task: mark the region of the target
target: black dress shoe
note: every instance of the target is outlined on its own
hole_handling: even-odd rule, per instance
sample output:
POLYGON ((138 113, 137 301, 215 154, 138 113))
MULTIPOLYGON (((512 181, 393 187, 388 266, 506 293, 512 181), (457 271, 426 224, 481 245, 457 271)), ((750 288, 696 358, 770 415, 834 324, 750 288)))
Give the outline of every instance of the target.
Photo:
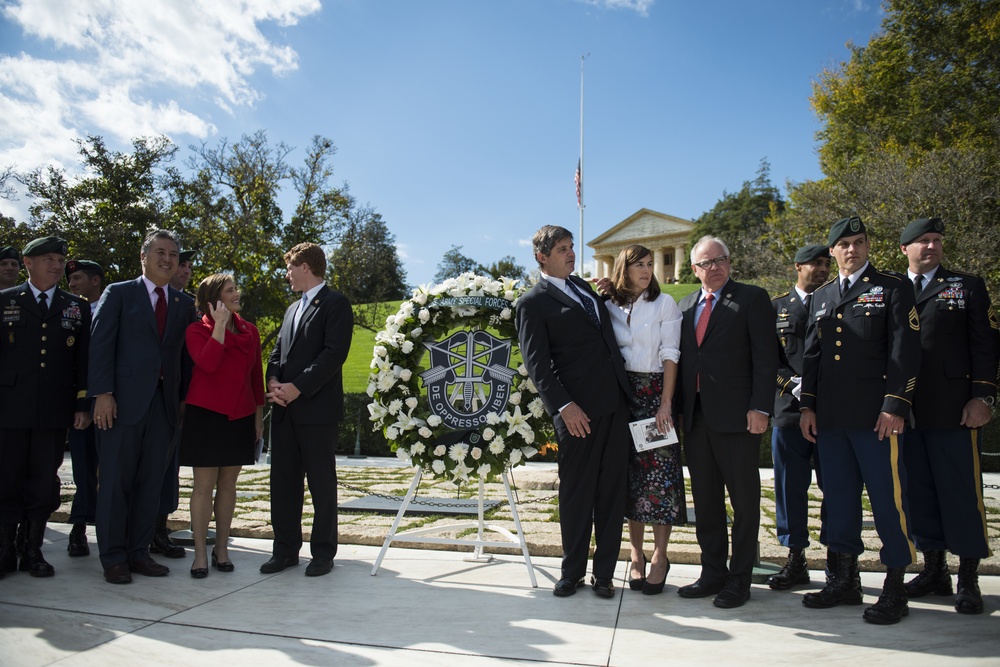
POLYGON ((127 584, 132 582, 132 577, 127 563, 118 563, 107 568, 104 572, 104 576, 107 582, 113 584, 127 584))
POLYGON ((234 564, 230 561, 221 562, 217 560, 216 554, 214 548, 211 553, 211 565, 221 572, 227 572, 225 573, 233 572, 235 568, 234 564))
POLYGON ((716 595, 721 592, 724 586, 724 581, 712 582, 707 582, 700 578, 696 582, 679 588, 677 592, 681 597, 688 598, 701 598, 716 595))
POLYGON ((128 562, 128 568, 130 572, 150 577, 155 577, 166 576, 169 572, 169 568, 148 557, 144 559, 132 561, 128 562))
POLYGON ((605 598, 613 598, 615 594, 614 586, 612 580, 607 578, 600 578, 592 577, 592 588, 596 595, 605 598))
POLYGON ((192 567, 190 571, 190 577, 197 579, 202 579, 207 577, 209 573, 209 569, 207 567, 203 568, 196 568, 192 567))
POLYGON ((713 601, 714 606, 721 608, 734 608, 739 607, 746 603, 750 597, 750 580, 749 576, 745 577, 739 576, 729 576, 726 580, 725 585, 713 601))
POLYGON ((568 597, 574 595, 576 592, 577 588, 583 586, 585 580, 581 579, 576 580, 569 578, 563 578, 556 583, 553 590, 553 594, 558 597, 568 597))
POLYGON ((70 557, 82 557, 89 556, 90 552, 86 534, 86 524, 82 523, 75 524, 69 536, 67 551, 70 557))
POLYGON ((298 566, 300 560, 296 557, 284 557, 274 555, 270 559, 260 566, 260 572, 266 574, 281 572, 288 567, 298 566))
POLYGON ((308 565, 305 572, 305 576, 321 576, 330 573, 333 567, 333 559, 313 558, 308 565))

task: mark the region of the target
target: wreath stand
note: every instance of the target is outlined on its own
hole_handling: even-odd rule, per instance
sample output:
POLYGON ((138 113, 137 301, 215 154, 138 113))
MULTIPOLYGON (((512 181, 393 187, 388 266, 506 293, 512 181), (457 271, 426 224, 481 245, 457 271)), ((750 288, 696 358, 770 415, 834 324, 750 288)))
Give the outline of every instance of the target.
POLYGON ((424 528, 397 533, 399 525, 415 495, 424 471, 418 467, 408 491, 387 534, 380 552, 371 571, 371 576, 375 576, 388 549, 393 542, 428 543, 454 545, 468 545, 474 547, 472 555, 464 559, 468 562, 489 562, 493 560, 493 556, 483 553, 483 547, 509 547, 511 543, 520 546, 532 587, 537 589, 537 583, 509 480, 509 470, 505 470, 501 476, 517 533, 516 536, 501 526, 485 523, 483 506, 485 485, 483 478, 479 477, 478 510, 478 521, 424 528), (475 539, 428 537, 422 536, 437 532, 471 529, 476 527, 477 531, 475 539), (505 537, 508 541, 490 541, 484 539, 484 531, 493 531, 505 537))

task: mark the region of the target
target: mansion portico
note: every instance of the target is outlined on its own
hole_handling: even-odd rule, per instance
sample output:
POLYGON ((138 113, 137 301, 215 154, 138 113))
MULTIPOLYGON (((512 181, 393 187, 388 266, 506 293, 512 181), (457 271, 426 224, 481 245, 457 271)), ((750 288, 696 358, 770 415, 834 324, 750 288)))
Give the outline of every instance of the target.
POLYGON ((596 266, 594 278, 611 277, 615 259, 622 248, 632 244, 640 244, 650 249, 653 253, 655 275, 659 281, 665 283, 679 280, 681 268, 687 259, 687 247, 690 234, 694 226, 691 221, 643 208, 586 244, 592 248, 596 266))

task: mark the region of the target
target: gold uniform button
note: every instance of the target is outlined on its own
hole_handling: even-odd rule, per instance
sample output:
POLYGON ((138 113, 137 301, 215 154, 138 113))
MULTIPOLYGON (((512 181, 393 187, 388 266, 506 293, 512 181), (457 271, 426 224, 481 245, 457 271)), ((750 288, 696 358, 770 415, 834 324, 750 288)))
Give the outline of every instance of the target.
POLYGON ((843 319, 843 315, 842 313, 838 313, 837 316, 838 319, 843 319))
POLYGON ((836 329, 837 334, 838 333, 842 333, 842 328, 838 326, 836 329))
POLYGON ((835 360, 839 361, 841 359, 840 355, 835 355, 835 360))
POLYGON ((41 340, 43 342, 47 341, 47 337, 42 335, 41 340))
POLYGON ((45 362, 43 362, 39 365, 43 368, 47 367, 46 366, 45 362))
POLYGON ((839 347, 842 346, 842 342, 839 340, 835 342, 835 345, 839 347))
POLYGON ((48 328, 47 327, 47 323, 44 323, 40 326, 44 329, 48 328))

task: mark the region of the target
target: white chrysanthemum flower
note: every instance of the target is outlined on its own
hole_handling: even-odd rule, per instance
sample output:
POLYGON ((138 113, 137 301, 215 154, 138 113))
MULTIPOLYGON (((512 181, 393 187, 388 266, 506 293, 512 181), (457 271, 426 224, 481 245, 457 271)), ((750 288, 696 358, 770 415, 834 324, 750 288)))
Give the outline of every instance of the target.
POLYGON ((491 428, 486 428, 483 433, 483 437, 487 442, 493 439, 495 435, 495 431, 491 428))
POLYGON ((497 437, 490 443, 489 448, 490 452, 496 455, 500 454, 504 451, 505 447, 505 443, 503 437, 497 437))
POLYGON ((390 414, 395 415, 401 410, 403 404, 400 399, 394 399, 389 403, 387 407, 390 414))
POLYGON ((528 409, 532 416, 537 419, 543 417, 545 410, 543 401, 539 398, 534 398, 528 405, 528 409))
POLYGON ((509 457, 509 461, 511 465, 515 465, 520 462, 522 458, 522 452, 518 449, 513 449, 510 453, 509 457))
POLYGON ((522 384, 523 387, 527 389, 530 393, 534 394, 538 394, 538 391, 533 382, 529 377, 522 384))
POLYGON ((442 423, 442 419, 437 415, 430 415, 427 419, 427 424, 433 428, 437 428, 442 423))
POLYGON ((433 434, 431 430, 425 426, 419 429, 418 432, 421 437, 427 439, 431 438, 433 434))
POLYGON ((520 404, 521 400, 521 392, 514 392, 510 394, 508 401, 511 405, 515 405, 516 406, 520 404))
POLYGON ((470 452, 470 456, 475 460, 479 460, 482 455, 482 450, 478 447, 473 447, 470 452))
POLYGON ((434 456, 439 457, 444 456, 447 450, 446 446, 442 444, 436 446, 433 452, 434 456))
POLYGON ((481 477, 487 477, 492 473, 492 468, 489 463, 485 463, 480 466, 477 470, 477 474, 481 477))
POLYGON ((444 473, 446 469, 446 465, 444 461, 439 459, 433 461, 431 467, 435 474, 440 475, 444 473))
POLYGON ((423 442, 418 442, 411 446, 410 450, 411 456, 416 456, 422 454, 426 448, 423 442))
POLYGON ((487 423, 491 425, 495 425, 501 423, 502 419, 496 412, 489 412, 486 417, 487 423))
POLYGON ((400 306, 399 310, 399 314, 405 317, 409 317, 413 313, 414 309, 414 304, 409 301, 404 301, 400 306))
POLYGON ((466 443, 455 443, 448 448, 448 454, 451 459, 457 462, 463 461, 468 453, 469 447, 466 443))
POLYGON ((385 437, 390 441, 395 441, 398 437, 398 430, 391 426, 386 429, 385 433, 385 437))

